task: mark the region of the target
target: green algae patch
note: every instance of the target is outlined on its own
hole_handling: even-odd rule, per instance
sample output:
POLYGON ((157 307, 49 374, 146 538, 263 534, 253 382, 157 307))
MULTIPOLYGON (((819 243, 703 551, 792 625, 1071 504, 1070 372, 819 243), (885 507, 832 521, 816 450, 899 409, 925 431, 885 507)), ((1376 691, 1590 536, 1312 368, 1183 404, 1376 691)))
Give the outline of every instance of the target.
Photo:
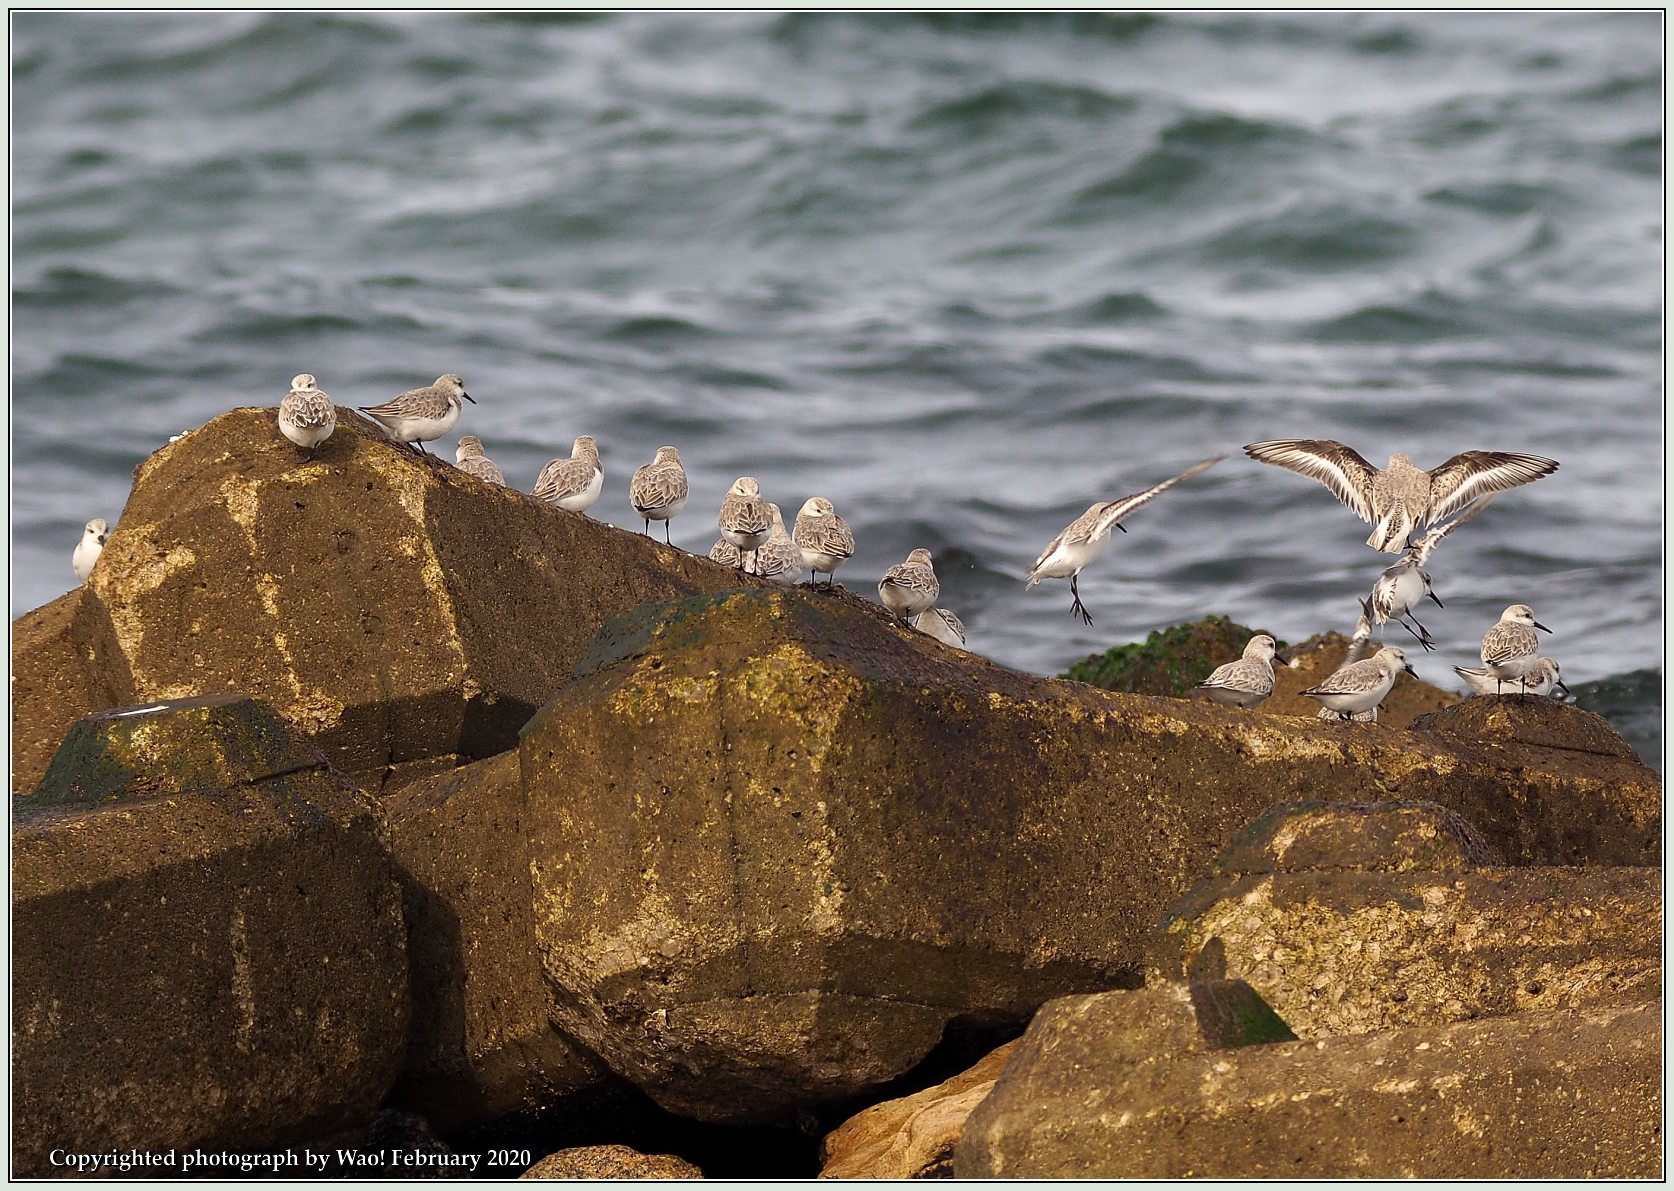
MULTIPOLYGON (((1101 654, 1090 655, 1070 668, 1062 677, 1109 690, 1154 695, 1185 696, 1218 666, 1239 657, 1251 637, 1268 630, 1248 628, 1223 616, 1209 616, 1203 620, 1152 632, 1144 642, 1115 646, 1101 654)), ((1286 643, 1274 637, 1281 649, 1286 643)))

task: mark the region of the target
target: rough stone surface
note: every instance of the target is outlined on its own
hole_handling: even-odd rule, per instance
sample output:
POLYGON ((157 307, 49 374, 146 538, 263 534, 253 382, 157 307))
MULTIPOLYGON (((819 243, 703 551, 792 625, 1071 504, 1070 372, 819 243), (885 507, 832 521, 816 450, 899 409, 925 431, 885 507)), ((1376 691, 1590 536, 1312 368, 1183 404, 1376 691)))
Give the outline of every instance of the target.
POLYGON ((542 1159, 519 1177, 525 1179, 700 1179, 705 1176, 697 1166, 671 1155, 647 1155, 623 1145, 600 1145, 561 1150, 542 1159))
POLYGON ((265 706, 224 696, 143 711, 108 713, 79 722, 34 798, 13 800, 13 1160, 20 1175, 47 1175, 49 1151, 168 1150, 195 1146, 266 1149, 365 1128, 400 1065, 407 1021, 406 970, 400 896, 370 803, 265 706))
POLYGON ((437 459, 421 459, 349 415, 310 463, 279 436, 272 408, 230 411, 154 453, 136 470, 133 490, 71 622, 14 635, 15 707, 14 763, 22 770, 53 750, 73 711, 233 689, 265 699, 316 743, 340 771, 371 791, 511 748, 521 723, 551 696, 607 616, 649 600, 761 582, 673 548, 478 480, 437 459), (50 679, 69 675, 62 694, 50 679), (82 658, 89 677, 75 679, 82 658))
POLYGON ((969 1114, 987 1096, 1018 1043, 1014 1041, 999 1047, 974 1066, 934 1086, 914 1094, 874 1105, 847 1120, 823 1140, 821 1178, 917 1179, 951 1177, 954 1146, 969 1114))
POLYGON ((412 987, 413 1023, 405 1068, 390 1098, 422 1113, 444 1131, 478 1123, 524 1108, 539 1108, 602 1077, 602 1070, 551 1027, 547 988, 536 949, 518 753, 512 752, 409 784, 381 801, 388 839, 402 883, 412 987))
POLYGON ((1285 805, 1274 807, 1236 835, 1212 866, 1215 873, 1225 876, 1242 876, 1278 872, 1302 872, 1322 870, 1454 872, 1496 863, 1500 858, 1468 820, 1440 805, 1417 801, 1285 805))
POLYGON ((13 743, 12 790, 19 792, 35 788, 71 726, 81 716, 118 703, 114 690, 129 684, 106 680, 89 644, 99 635, 91 620, 98 613, 92 601, 84 599, 84 588, 80 587, 19 618, 12 624, 12 657, 13 743))
POLYGON ((1562 751, 1623 758, 1637 758, 1635 750, 1616 732, 1602 715, 1546 697, 1525 696, 1472 697, 1421 719, 1415 726, 1449 737, 1519 755, 1562 751))
POLYGON ((1661 1005, 1601 1007, 1576 1012, 1527 1014, 1355 1036, 1224 1049, 1155 1046, 1160 1016, 1184 1017, 1178 1004, 1136 1012, 1131 992, 1055 1001, 1038 1014, 990 1095, 972 1112, 955 1151, 954 1172, 960 1178, 1512 1178, 1657 1177, 1661 1172, 1661 1005))
POLYGON ((878 607, 852 598, 783 590, 700 598, 629 614, 608 625, 578 674, 523 732, 537 936, 561 1027, 670 1110, 704 1119, 760 1120, 843 1099, 912 1069, 955 1018, 1020 1022, 1053 995, 1138 984, 1152 928, 1240 827, 1275 803, 1331 792, 1372 801, 1400 795, 1433 801, 1488 825, 1487 840, 1511 862, 1653 863, 1660 840, 1660 781, 1631 760, 1575 755, 1538 767, 1464 756, 1437 736, 1257 715, 1193 702, 1126 695, 1016 673, 892 627, 878 607))

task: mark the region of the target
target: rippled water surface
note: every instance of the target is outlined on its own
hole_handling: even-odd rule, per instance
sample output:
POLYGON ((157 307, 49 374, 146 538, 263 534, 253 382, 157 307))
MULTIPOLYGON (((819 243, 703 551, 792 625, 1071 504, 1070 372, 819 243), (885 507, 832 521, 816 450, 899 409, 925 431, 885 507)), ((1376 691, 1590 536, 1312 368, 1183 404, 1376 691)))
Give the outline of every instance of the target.
POLYGON ((1427 467, 1466 447, 1534 451, 1563 461, 1557 475, 1511 494, 1439 550, 1430 568, 1447 607, 1424 618, 1444 647, 1418 670, 1447 684, 1504 605, 1532 603, 1571 684, 1662 666, 1661 75, 1660 14, 1074 15, 13 15, 13 615, 71 587, 69 555, 85 519, 119 513, 136 464, 169 437, 237 404, 276 404, 293 372, 312 370, 340 401, 363 405, 456 370, 480 402, 465 419, 520 488, 580 432, 601 440, 608 487, 594 514, 635 527, 626 479, 664 441, 681 446, 695 495, 674 536, 705 551, 724 487, 746 472, 789 511, 813 493, 831 497, 858 532, 859 555, 838 577, 863 590, 914 545, 928 545, 973 647, 1017 668, 1053 673, 1092 650, 1214 611, 1298 638, 1354 622, 1355 601, 1389 560, 1363 546, 1366 529, 1314 482, 1243 459, 1238 446, 1265 437, 1337 437, 1379 464, 1399 450, 1427 467), (1139 512, 1081 583, 1098 625, 1074 622, 1062 582, 1025 592, 1020 579, 1047 539, 1094 500, 1134 492, 1213 452, 1227 461, 1139 512))

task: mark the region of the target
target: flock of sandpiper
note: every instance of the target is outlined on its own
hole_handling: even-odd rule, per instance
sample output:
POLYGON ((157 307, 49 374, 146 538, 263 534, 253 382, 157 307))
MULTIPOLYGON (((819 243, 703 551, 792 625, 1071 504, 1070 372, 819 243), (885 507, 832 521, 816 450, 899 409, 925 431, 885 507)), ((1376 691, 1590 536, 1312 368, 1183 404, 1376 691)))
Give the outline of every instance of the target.
MULTIPOLYGON (((1399 623, 1428 651, 1435 641, 1413 613, 1426 596, 1441 606, 1425 564, 1442 539, 1485 509, 1497 493, 1549 475, 1560 465, 1549 458, 1519 453, 1467 450, 1426 472, 1398 453, 1380 470, 1342 443, 1329 440, 1272 440, 1244 447, 1249 457, 1316 479, 1373 528, 1368 545, 1403 557, 1384 571, 1365 600, 1346 662, 1323 681, 1302 693, 1321 702, 1320 718, 1374 720, 1400 672, 1414 673, 1402 649, 1387 645, 1365 658, 1373 625, 1399 623)), ((763 499, 757 479, 743 475, 725 493, 717 519, 720 535, 708 557, 738 570, 794 584, 807 571, 812 586, 822 572, 830 589, 835 573, 854 552, 854 535, 828 499, 809 497, 788 532, 779 506, 763 499)), ((1556 661, 1539 655, 1538 622, 1528 604, 1510 605, 1482 640, 1480 668, 1453 668, 1477 694, 1546 694, 1563 689, 1556 661)), ((1076 584, 1080 572, 1102 553, 1124 518, 1168 489, 1208 470, 1223 458, 1215 455, 1142 492, 1092 505, 1049 543, 1027 575, 1028 587, 1050 578, 1069 578, 1073 613, 1092 625, 1076 584)), ((451 373, 360 412, 416 451, 451 432, 470 397, 460 376, 451 373)), ((965 627, 951 611, 935 606, 941 590, 928 550, 919 548, 886 572, 878 586, 880 599, 899 621, 955 647, 965 645, 965 627)), ((596 441, 585 434, 575 440, 570 457, 553 459, 541 472, 531 494, 559 508, 585 514, 603 492, 604 473, 596 441)), ((1259 633, 1248 642, 1241 658, 1216 669, 1196 690, 1218 703, 1253 709, 1273 692, 1274 639, 1259 633)), ((668 524, 686 505, 690 489, 677 448, 665 446, 632 476, 629 495, 648 537, 652 520, 668 524)), ((281 433, 311 457, 336 427, 337 408, 310 373, 296 375, 277 415, 281 433)), ((457 442, 456 465, 490 484, 506 484, 478 437, 466 435, 457 442)), ((78 579, 86 582, 110 532, 105 520, 89 521, 71 559, 78 579)))

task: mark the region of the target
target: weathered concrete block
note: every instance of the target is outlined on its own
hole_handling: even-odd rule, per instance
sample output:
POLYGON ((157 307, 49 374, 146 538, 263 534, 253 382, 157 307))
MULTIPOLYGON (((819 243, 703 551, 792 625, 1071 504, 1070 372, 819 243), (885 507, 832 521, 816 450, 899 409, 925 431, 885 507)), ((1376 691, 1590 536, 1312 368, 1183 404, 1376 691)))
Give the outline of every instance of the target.
POLYGON ((1071 992, 1137 985, 1154 924, 1240 827, 1273 804, 1330 790, 1371 800, 1397 787, 1475 818, 1494 806, 1489 841, 1517 860, 1650 861, 1660 842, 1660 785, 1655 774, 1627 758, 1555 758, 1546 767, 1465 759, 1438 738, 1366 726, 1262 716, 1202 704, 1121 694, 1015 673, 891 626, 878 606, 848 597, 785 590, 743 592, 639 610, 608 624, 577 676, 522 733, 537 935, 562 1027, 670 1110, 707 1119, 762 1119, 841 1099, 911 1069, 957 1017, 1021 1023, 1046 999, 1071 992))
POLYGON ((1603 1001, 1643 1002, 1661 995, 1661 873, 1657 868, 1481 867, 1492 856, 1471 828, 1443 808, 1424 803, 1277 807, 1242 833, 1215 864, 1216 873, 1198 884, 1173 907, 1153 943, 1147 980, 1179 980, 1204 974, 1247 980, 1303 1038, 1355 1033, 1540 1009, 1571 1008, 1603 1001))
POLYGON ((248 699, 226 696, 99 714, 78 722, 33 798, 13 800, 13 1169, 27 1175, 51 1174, 50 1151, 166 1150, 202 1146, 269 1148, 365 1127, 399 1066, 407 1021, 406 974, 399 892, 369 802, 265 707, 248 699))
POLYGON ((93 624, 98 611, 85 596, 85 588, 79 587, 15 620, 12 626, 12 791, 29 791, 39 783, 63 738, 79 717, 123 701, 118 692, 129 689, 125 676, 106 677, 89 643, 99 635, 93 624))
POLYGON ((273 409, 231 410, 153 454, 136 471, 133 491, 83 597, 87 612, 44 643, 28 632, 14 639, 14 672, 52 675, 63 653, 92 657, 89 688, 62 695, 46 682, 15 685, 14 762, 55 750, 65 713, 47 705, 59 701, 78 712, 106 688, 126 704, 234 689, 266 700, 317 744, 339 770, 370 791, 512 748, 520 725, 557 689, 606 616, 649 600, 760 582, 668 546, 549 506, 509 489, 483 484, 441 461, 421 459, 348 415, 310 463, 279 437, 273 409))
POLYGON ((527 1107, 540 1107, 603 1077, 606 1072, 557 1033, 550 1020, 549 997, 536 946, 518 753, 511 753, 412 783, 382 799, 381 812, 403 887, 413 999, 413 1022, 405 1067, 390 1099, 418 1111, 444 1131, 485 1121, 527 1107))
POLYGON ((1190 1033, 1184 986, 1178 988, 1172 1000, 1137 1003, 1138 994, 1119 992, 1052 1002, 1036 1017, 990 1095, 971 1113, 955 1150, 954 1174, 962 1178, 1518 1178, 1657 1177, 1661 1161, 1661 1004, 1521 1015, 1355 1036, 1224 1049, 1156 1047, 1157 1016, 1172 1016, 1190 1033))

